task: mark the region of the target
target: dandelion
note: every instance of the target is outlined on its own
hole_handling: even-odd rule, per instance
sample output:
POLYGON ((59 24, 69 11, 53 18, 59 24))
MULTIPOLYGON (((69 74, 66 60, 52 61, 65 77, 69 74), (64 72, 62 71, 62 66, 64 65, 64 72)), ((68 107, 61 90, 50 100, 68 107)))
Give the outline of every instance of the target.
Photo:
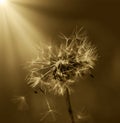
POLYGON ((28 84, 33 88, 37 86, 43 87, 47 90, 51 92, 52 91, 56 94, 63 95, 65 94, 66 88, 71 92, 71 85, 75 83, 76 82, 76 78, 81 77, 82 77, 87 74, 91 74, 91 69, 94 69, 95 62, 97 59, 96 48, 92 46, 90 42, 88 42, 88 40, 87 36, 83 38, 81 32, 79 31, 73 35, 68 38, 66 36, 62 35, 62 36, 65 40, 65 43, 67 44, 61 44, 59 48, 57 46, 56 50, 57 48, 56 52, 52 46, 48 46, 46 49, 42 50, 41 49, 42 55, 37 57, 36 59, 32 61, 29 68, 30 68, 30 74, 28 78, 28 84))
POLYGON ((41 51, 41 56, 40 53, 38 57, 29 64, 29 69, 30 73, 27 79, 28 81, 28 83, 32 88, 39 87, 48 92, 53 92, 54 94, 61 95, 66 95, 66 99, 68 106, 68 111, 72 120, 72 123, 74 123, 73 113, 72 110, 69 96, 73 89, 72 90, 72 85, 75 83, 77 78, 81 77, 81 78, 85 76, 87 74, 91 75, 91 70, 94 69, 95 63, 96 59, 97 61, 97 56, 96 49, 89 41, 88 36, 81 32, 84 31, 81 29, 79 30, 74 32, 71 36, 67 37, 64 35, 62 34, 61 36, 63 40, 64 38, 65 43, 60 44, 60 46, 52 47, 54 46, 48 46, 48 47, 44 49, 39 51, 39 54, 41 51))

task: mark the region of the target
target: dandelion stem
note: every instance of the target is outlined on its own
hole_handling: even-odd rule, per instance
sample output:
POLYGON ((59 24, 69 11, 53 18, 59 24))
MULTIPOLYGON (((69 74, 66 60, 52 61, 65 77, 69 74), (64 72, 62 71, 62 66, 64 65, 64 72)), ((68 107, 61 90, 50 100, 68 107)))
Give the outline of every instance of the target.
POLYGON ((70 94, 68 89, 66 89, 66 101, 68 108, 68 112, 71 119, 71 123, 75 123, 73 113, 72 107, 70 99, 70 94))

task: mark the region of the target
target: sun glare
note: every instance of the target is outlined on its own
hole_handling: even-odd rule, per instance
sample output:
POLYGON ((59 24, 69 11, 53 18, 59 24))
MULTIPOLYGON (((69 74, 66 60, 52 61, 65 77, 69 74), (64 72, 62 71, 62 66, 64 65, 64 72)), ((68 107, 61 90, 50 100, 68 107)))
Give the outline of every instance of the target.
POLYGON ((6 0, 0 0, 0 5, 5 5, 6 4, 6 0))

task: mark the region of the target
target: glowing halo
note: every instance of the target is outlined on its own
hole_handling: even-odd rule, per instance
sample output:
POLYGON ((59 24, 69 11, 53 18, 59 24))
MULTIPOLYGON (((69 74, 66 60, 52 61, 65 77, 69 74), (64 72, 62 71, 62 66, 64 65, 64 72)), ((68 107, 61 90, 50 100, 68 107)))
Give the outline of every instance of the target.
POLYGON ((0 5, 4 5, 8 2, 6 0, 0 0, 0 5))

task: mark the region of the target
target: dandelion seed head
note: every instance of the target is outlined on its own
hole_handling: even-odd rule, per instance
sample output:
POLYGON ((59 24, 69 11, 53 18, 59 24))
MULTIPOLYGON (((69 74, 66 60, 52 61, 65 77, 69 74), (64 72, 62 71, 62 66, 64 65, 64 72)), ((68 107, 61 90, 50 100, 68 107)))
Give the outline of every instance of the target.
POLYGON ((76 32, 69 37, 68 38, 62 34, 62 39, 66 40, 65 41, 65 44, 61 44, 60 46, 55 49, 51 46, 49 46, 41 52, 41 56, 37 57, 30 65, 30 75, 28 78, 28 84, 32 86, 31 87, 35 88, 34 87, 38 86, 46 88, 46 90, 51 91, 49 92, 53 91, 55 94, 64 95, 66 88, 71 92, 71 86, 76 82, 76 78, 80 77, 84 77, 82 76, 88 74, 91 72, 91 69, 94 69, 95 63, 95 62, 97 59, 97 57, 96 48, 89 43, 88 41, 88 37, 80 32, 82 31, 80 30, 77 32, 76 32))

